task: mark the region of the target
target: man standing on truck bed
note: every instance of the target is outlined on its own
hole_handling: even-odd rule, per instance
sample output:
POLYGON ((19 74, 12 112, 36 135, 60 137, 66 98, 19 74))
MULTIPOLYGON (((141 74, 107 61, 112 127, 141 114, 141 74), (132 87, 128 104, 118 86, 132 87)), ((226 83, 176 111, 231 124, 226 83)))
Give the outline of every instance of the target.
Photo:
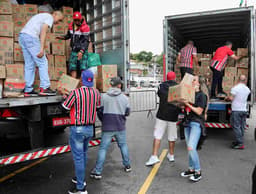
POLYGON ((211 97, 212 99, 216 99, 216 88, 217 86, 218 96, 225 96, 227 95, 223 92, 222 83, 223 78, 224 74, 224 70, 227 62, 228 56, 232 56, 230 57, 236 60, 239 60, 241 57, 236 56, 232 50, 232 43, 228 41, 227 41, 225 45, 225 46, 220 47, 217 49, 215 54, 211 62, 210 67, 213 72, 212 86, 211 89, 211 97))
POLYGON ((231 125, 233 129, 235 135, 236 141, 232 143, 231 147, 234 149, 244 149, 244 143, 243 139, 244 135, 244 130, 246 125, 247 109, 247 100, 250 93, 250 89, 246 86, 247 80, 246 76, 242 74, 239 78, 239 83, 231 89, 231 96, 228 96, 227 99, 232 101, 231 110, 232 108, 231 119, 231 125))
POLYGON ((196 47, 194 47, 194 42, 190 40, 185 47, 182 48, 178 55, 177 61, 180 65, 181 78, 183 78, 186 72, 187 73, 193 74, 193 60, 195 60, 196 64, 198 64, 197 51, 196 47))
POLYGON ((66 40, 71 38, 70 46, 71 46, 72 51, 70 56, 69 65, 69 70, 71 74, 72 77, 77 78, 77 72, 78 70, 82 71, 87 69, 88 63, 87 65, 88 58, 88 54, 89 38, 90 28, 87 24, 85 20, 80 12, 74 12, 73 17, 73 22, 69 24, 68 33, 63 37, 57 37, 57 39, 62 39, 66 40))
POLYGON ((76 179, 72 179, 72 182, 76 182, 76 188, 68 193, 70 194, 87 194, 85 183, 85 173, 87 157, 88 144, 90 140, 93 136, 93 124, 95 123, 96 115, 96 108, 100 106, 100 101, 101 97, 99 91, 93 87, 93 80, 94 76, 90 69, 82 72, 82 81, 83 87, 79 88, 72 91, 62 105, 66 110, 70 110, 71 125, 70 130, 70 144, 71 150, 73 157, 75 169, 76 179))
POLYGON ((47 13, 41 13, 34 16, 29 20, 25 26, 21 31, 19 35, 19 43, 21 46, 23 52, 25 64, 25 77, 26 85, 24 91, 24 96, 28 97, 31 96, 37 96, 38 94, 33 90, 33 86, 35 77, 35 70, 36 64, 39 68, 40 82, 40 91, 39 95, 56 95, 55 91, 50 89, 50 82, 48 72, 48 62, 44 51, 46 35, 49 27, 51 28, 53 24, 57 24, 63 20, 63 13, 59 11, 55 11, 51 14, 47 13))

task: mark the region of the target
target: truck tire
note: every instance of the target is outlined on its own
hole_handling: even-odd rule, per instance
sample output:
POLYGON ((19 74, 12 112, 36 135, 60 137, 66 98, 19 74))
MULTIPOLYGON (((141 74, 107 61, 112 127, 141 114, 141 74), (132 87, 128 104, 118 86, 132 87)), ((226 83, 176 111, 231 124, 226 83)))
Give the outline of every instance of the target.
POLYGON ((28 123, 28 127, 30 139, 30 145, 32 149, 39 148, 40 148, 44 146, 44 133, 43 122, 39 122, 29 121, 28 123))

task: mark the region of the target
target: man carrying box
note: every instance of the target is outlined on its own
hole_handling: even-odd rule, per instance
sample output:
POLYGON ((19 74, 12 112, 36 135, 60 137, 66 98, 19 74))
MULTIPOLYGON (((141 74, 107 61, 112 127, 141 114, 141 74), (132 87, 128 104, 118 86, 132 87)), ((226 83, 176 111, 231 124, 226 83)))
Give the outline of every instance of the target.
POLYGON ((181 49, 180 53, 178 55, 177 61, 180 65, 181 76, 181 80, 184 77, 185 73, 193 74, 193 61, 194 59, 196 63, 198 66, 197 50, 195 46, 194 48, 194 44, 193 41, 190 40, 185 47, 181 49))
POLYGON ((88 144, 90 140, 93 136, 93 124, 95 123, 96 115, 96 108, 100 106, 100 101, 101 97, 99 91, 93 87, 93 80, 94 76, 90 69, 82 72, 82 81, 83 87, 73 90, 66 99, 62 105, 66 110, 70 110, 71 125, 70 130, 70 144, 71 150, 73 157, 75 169, 76 179, 72 179, 72 182, 76 182, 76 187, 74 190, 70 190, 68 194, 87 194, 85 183, 85 174, 86 164, 87 158, 88 144))
POLYGON ((48 72, 48 62, 44 50, 46 35, 47 31, 49 27, 51 28, 53 24, 57 24, 57 23, 62 21, 63 17, 62 12, 56 11, 51 14, 45 13, 38 14, 32 17, 21 31, 19 35, 19 43, 21 46, 23 52, 25 64, 25 77, 26 85, 24 91, 26 97, 33 96, 37 96, 38 94, 33 90, 33 86, 35 77, 35 65, 37 65, 39 69, 40 81, 40 91, 39 95, 53 95, 57 94, 52 90, 50 88, 50 82, 48 72))
POLYGON ((68 33, 63 37, 55 37, 58 39, 66 40, 71 38, 70 46, 71 46, 72 51, 70 56, 69 67, 69 71, 71 72, 71 76, 75 78, 77 78, 77 72, 78 70, 82 71, 87 69, 88 52, 89 38, 90 28, 87 24, 85 20, 80 12, 74 12, 73 17, 73 22, 69 24, 68 33))
POLYGON ((241 57, 234 55, 234 52, 230 49, 232 49, 232 43, 228 41, 227 41, 225 45, 226 46, 219 47, 216 51, 214 56, 212 59, 210 67, 213 72, 212 86, 211 89, 211 98, 213 99, 217 99, 216 96, 216 86, 218 91, 218 96, 225 96, 227 95, 223 92, 222 83, 223 78, 224 74, 224 70, 227 63, 228 56, 232 56, 230 57, 236 60, 239 60, 241 57))

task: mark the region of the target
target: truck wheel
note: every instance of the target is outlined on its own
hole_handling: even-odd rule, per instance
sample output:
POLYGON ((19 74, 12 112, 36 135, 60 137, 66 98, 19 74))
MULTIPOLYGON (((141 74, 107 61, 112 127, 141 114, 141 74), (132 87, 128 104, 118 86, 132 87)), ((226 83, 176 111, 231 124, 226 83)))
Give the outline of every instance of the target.
POLYGON ((30 140, 30 145, 32 149, 39 148, 44 146, 44 132, 43 123, 41 122, 34 122, 30 121, 29 120, 28 125, 30 140))

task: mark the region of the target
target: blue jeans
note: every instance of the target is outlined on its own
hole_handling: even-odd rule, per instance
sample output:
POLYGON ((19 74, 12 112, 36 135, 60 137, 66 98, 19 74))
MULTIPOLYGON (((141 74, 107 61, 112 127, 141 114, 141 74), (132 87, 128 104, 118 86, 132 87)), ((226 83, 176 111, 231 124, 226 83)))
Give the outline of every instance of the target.
POLYGON ((106 132, 102 132, 102 138, 98 154, 96 165, 94 169, 94 172, 97 174, 101 174, 103 169, 103 167, 105 160, 107 151, 112 139, 112 137, 115 137, 119 148, 121 152, 123 161, 123 165, 126 166, 130 165, 130 162, 128 148, 126 140, 126 131, 124 130, 125 131, 106 132))
POLYGON ((231 118, 231 125, 233 129, 235 135, 236 141, 237 143, 241 144, 245 143, 243 141, 245 126, 246 126, 246 122, 247 112, 245 111, 232 111, 231 118))
POLYGON ((82 190, 84 188, 85 174, 86 164, 87 160, 87 156, 88 144, 91 139, 93 136, 93 125, 89 125, 85 126, 71 126, 70 129, 70 142, 71 150, 73 157, 75 168, 75 172, 77 180, 77 185, 76 185, 78 190, 82 190))
POLYGON ((36 65, 37 65, 39 69, 40 83, 40 87, 44 89, 49 88, 50 86, 50 82, 48 72, 48 61, 45 55, 42 58, 38 58, 37 55, 40 51, 41 45, 40 40, 36 38, 24 33, 20 33, 19 36, 19 43, 22 49, 25 63, 25 82, 26 80, 25 92, 30 92, 33 90, 33 86, 35 77, 35 71, 36 65))
POLYGON ((189 160, 189 169, 191 170, 200 171, 200 165, 199 156, 197 152, 197 145, 199 141, 201 134, 201 128, 199 123, 190 121, 187 128, 186 126, 185 129, 185 137, 188 150, 189 160), (190 147, 190 151, 189 149, 190 147))

